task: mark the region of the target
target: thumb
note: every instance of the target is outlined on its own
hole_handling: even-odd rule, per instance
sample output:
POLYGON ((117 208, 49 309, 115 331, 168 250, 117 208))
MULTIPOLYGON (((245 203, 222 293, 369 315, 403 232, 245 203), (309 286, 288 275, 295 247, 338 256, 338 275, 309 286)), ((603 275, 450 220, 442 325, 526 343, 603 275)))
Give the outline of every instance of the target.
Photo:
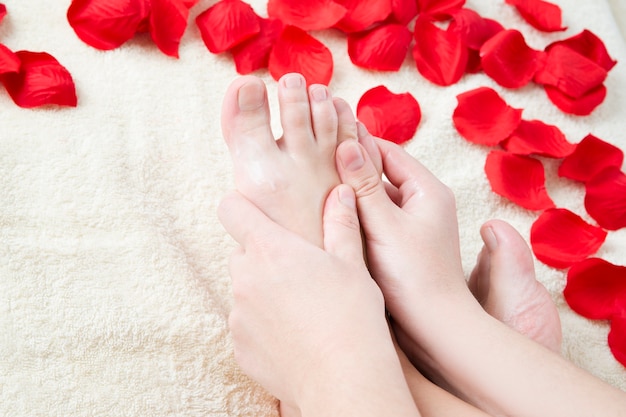
POLYGON ((336 151, 337 159, 337 169, 342 182, 351 186, 355 191, 359 215, 363 223, 364 228, 367 232, 368 228, 368 224, 377 224, 381 217, 387 215, 397 207, 391 200, 388 195, 380 174, 376 168, 369 155, 361 145, 355 141, 345 141, 339 145, 336 151))
POLYGON ((327 199, 325 204, 323 217, 324 237, 324 247, 326 251, 340 258, 356 262, 363 262, 363 247, 359 221, 356 208, 356 198, 354 192, 350 186, 344 184, 340 184, 332 190, 327 199))

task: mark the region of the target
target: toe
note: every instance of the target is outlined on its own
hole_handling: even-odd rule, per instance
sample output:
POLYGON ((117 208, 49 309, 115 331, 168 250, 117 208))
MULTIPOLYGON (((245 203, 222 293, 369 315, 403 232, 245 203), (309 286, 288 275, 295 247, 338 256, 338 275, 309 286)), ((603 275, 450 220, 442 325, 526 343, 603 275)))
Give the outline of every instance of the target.
POLYGON ((278 94, 283 134, 281 141, 281 146, 291 153, 307 153, 315 142, 311 119, 311 111, 304 77, 301 74, 292 73, 284 75, 279 81, 278 86, 278 94))
POLYGON ((312 126, 316 142, 322 148, 334 151, 337 145, 338 121, 338 116, 330 92, 326 86, 319 84, 314 84, 309 87, 309 96, 311 112, 312 126))
POLYGON ((479 264, 483 263, 482 272, 476 275, 477 286, 483 294, 483 305, 488 312, 502 320, 506 320, 512 308, 510 304, 524 297, 536 284, 532 255, 525 241, 513 227, 502 221, 492 220, 481 227, 481 234, 486 247, 479 264))
POLYGON ((338 99, 334 99, 334 105, 336 110, 338 121, 338 126, 337 143, 340 143, 346 140, 353 140, 357 139, 357 126, 355 117, 349 105, 345 100, 337 98, 338 99))
POLYGON ((265 85, 260 79, 251 76, 237 78, 228 88, 223 102, 221 122, 224 137, 233 157, 240 155, 250 148, 267 150, 276 147, 275 141, 272 134, 270 124, 270 116, 265 85))
POLYGON ((557 310, 547 290, 536 278, 532 254, 525 240, 512 226, 502 221, 493 220, 486 223, 481 229, 481 234, 485 243, 485 248, 479 257, 479 262, 470 279, 470 287, 487 312, 510 327, 556 352, 560 352, 561 329, 557 310))

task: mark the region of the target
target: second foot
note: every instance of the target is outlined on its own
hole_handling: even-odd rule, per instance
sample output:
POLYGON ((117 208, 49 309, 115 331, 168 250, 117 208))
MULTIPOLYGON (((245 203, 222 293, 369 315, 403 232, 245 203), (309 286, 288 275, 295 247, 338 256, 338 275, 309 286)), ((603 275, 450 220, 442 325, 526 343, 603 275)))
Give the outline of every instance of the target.
POLYGON ((513 227, 503 221, 493 220, 482 226, 481 233, 485 246, 479 255, 477 264, 469 280, 470 289, 487 313, 519 332, 557 353, 561 353, 562 331, 558 311, 550 295, 544 286, 536 280, 532 255, 525 241, 513 227))

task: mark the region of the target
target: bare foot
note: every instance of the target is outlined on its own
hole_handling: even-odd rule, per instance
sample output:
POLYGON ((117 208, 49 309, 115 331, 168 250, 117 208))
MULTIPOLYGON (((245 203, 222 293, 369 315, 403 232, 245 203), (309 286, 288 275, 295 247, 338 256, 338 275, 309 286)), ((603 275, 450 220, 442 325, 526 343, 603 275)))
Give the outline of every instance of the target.
MULTIPOLYGON (((236 189, 259 207, 266 215, 281 225, 321 247, 323 241, 322 224, 323 205, 330 190, 339 183, 335 165, 335 150, 339 141, 349 138, 351 129, 339 128, 336 106, 326 86, 312 84, 307 92, 305 79, 299 74, 288 74, 279 79, 278 88, 281 122, 284 133, 280 139, 275 140, 270 128, 270 115, 265 84, 254 76, 244 76, 234 81, 227 90, 222 108, 222 131, 233 160, 236 189)), ((352 138, 356 139, 356 129, 352 129, 352 138)), ((343 104, 338 101, 338 108, 343 104)))
POLYGON ((536 280, 532 255, 525 241, 513 227, 503 221, 492 220, 482 225, 481 234, 485 245, 479 255, 477 264, 470 277, 469 286, 473 294, 489 314, 519 332, 557 353, 561 352, 562 333, 560 319, 555 305, 546 288, 536 280))
MULTIPOLYGON (((233 160, 236 189, 261 209, 268 217, 319 246, 323 244, 322 219, 323 208, 328 194, 340 181, 335 167, 335 151, 339 142, 351 139, 356 140, 356 124, 353 114, 346 102, 340 99, 333 100, 326 86, 320 85, 311 85, 307 92, 305 80, 300 74, 288 74, 279 79, 278 88, 281 122, 284 134, 276 141, 270 129, 270 115, 265 84, 259 79, 252 76, 241 77, 231 84, 225 96, 222 112, 222 131, 233 160)), ((300 415, 299 409, 280 403, 280 412, 283 417, 295 417, 300 415)))

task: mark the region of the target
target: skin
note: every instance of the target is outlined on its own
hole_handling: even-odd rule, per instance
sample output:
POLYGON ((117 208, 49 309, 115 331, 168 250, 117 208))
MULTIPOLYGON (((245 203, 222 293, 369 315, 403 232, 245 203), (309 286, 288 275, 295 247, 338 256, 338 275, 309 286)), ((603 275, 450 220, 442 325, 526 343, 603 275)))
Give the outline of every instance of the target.
MULTIPOLYGON (((235 354, 243 369, 281 400, 282 415, 315 415, 322 412, 367 413, 389 412, 394 406, 401 415, 417 415, 413 399, 423 415, 485 415, 427 381, 400 352, 389 355, 389 334, 378 297, 371 288, 372 281, 364 267, 360 236, 343 232, 359 230, 354 201, 358 201, 368 243, 370 263, 389 307, 396 308, 400 318, 407 303, 393 289, 394 272, 385 271, 376 257, 384 257, 385 239, 370 241, 380 225, 395 226, 381 211, 369 210, 370 198, 380 185, 380 173, 395 155, 360 127, 359 138, 362 148, 356 142, 356 123, 345 102, 332 98, 324 86, 310 86, 308 96, 303 81, 280 79, 279 98, 284 135, 276 141, 271 134, 265 88, 257 78, 243 77, 232 84, 226 96, 222 116, 224 135, 234 161, 236 187, 247 199, 239 195, 227 197, 220 207, 220 219, 241 246, 231 263, 235 304, 230 322, 235 344, 235 354), (351 291, 370 295, 371 310, 355 302, 350 310, 337 310, 351 291), (343 274, 361 276, 344 289, 323 278, 339 278, 343 274), (357 200, 344 185, 328 193, 340 181, 334 162, 336 152, 341 180, 352 178, 357 200), (358 183, 356 174, 369 164, 377 178, 358 183), (368 335, 354 324, 359 321, 379 330, 368 335), (326 254, 308 252, 292 234, 326 254), (355 355, 353 344, 369 347, 359 359, 355 355), (284 248, 289 246, 289 257, 300 262, 285 262, 284 248), (353 407, 357 397, 364 405, 363 410, 353 407), (326 272, 320 276, 311 276, 314 269, 326 272), (361 209, 380 218, 364 217, 361 209), (340 248, 353 248, 353 254, 343 253, 340 248), (361 384, 345 384, 346 377, 361 384), (326 328, 338 321, 332 333, 326 328), (300 338, 303 327, 308 338, 300 338), (303 356, 293 352, 309 352, 303 356)), ((480 231, 486 244, 469 284, 484 310, 556 351, 560 347, 560 327, 557 313, 545 289, 536 282, 527 246, 519 234, 503 222, 490 222, 480 231), (553 317, 537 322, 536 317, 553 317)), ((432 180, 426 170, 399 158, 399 169, 408 169, 412 176, 382 186, 386 199, 400 209, 396 223, 408 212, 409 222, 422 229, 430 214, 455 217, 453 200, 445 185, 432 180), (411 199, 428 212, 422 218, 411 211, 411 199), (425 195, 439 202, 440 206, 413 199, 425 195)), ((421 325, 419 321, 399 320, 393 312, 397 333, 415 362, 428 369, 442 384, 497 415, 498 409, 476 400, 453 385, 427 361, 419 358, 425 351, 410 332, 421 325)), ((447 241, 458 242, 454 224, 431 242, 409 242, 407 250, 431 249, 430 254, 441 255, 442 271, 434 270, 436 278, 454 272, 459 247, 447 241)), ((440 283, 468 295, 468 287, 442 279, 440 283)), ((393 169, 386 169, 387 178, 394 178, 393 169)))
MULTIPOLYGON (((345 401, 359 397, 372 399, 377 404, 364 404, 360 414, 380 412, 392 403, 400 415, 417 415, 385 320, 383 300, 363 261, 361 236, 355 212, 350 225, 358 238, 354 244, 358 249, 356 259, 334 259, 332 270, 314 268, 323 276, 308 279, 305 285, 287 285, 284 280, 272 288, 272 279, 259 274, 259 267, 281 256, 289 246, 291 255, 298 244, 285 244, 282 238, 256 244, 238 238, 229 221, 236 208, 222 208, 236 198, 224 199, 219 213, 224 224, 244 250, 233 256, 231 271, 235 303, 230 319, 237 359, 243 370, 281 400, 282 415, 312 415, 350 407, 350 414, 360 411, 345 401), (346 389, 345 394, 331 393, 337 404, 328 401, 328 381, 350 377, 363 384, 338 384, 346 389), (337 271, 353 274, 360 268, 365 289, 358 285, 340 289, 333 286, 336 282, 348 284, 337 271), (357 350, 379 366, 367 369, 355 366, 354 346, 367 346, 371 348, 357 350), (354 322, 362 314, 373 319, 364 321, 370 324, 378 322, 379 332, 358 332, 354 322), (346 303, 345 293, 362 294, 355 302, 362 307, 346 303), (377 397, 380 382, 386 380, 388 389, 377 397), (324 354, 335 359, 329 364, 314 355, 324 354), (260 363, 274 364, 268 369, 259 369, 260 363), (327 322, 336 322, 330 336, 327 322), (302 350, 305 346, 311 351, 309 359, 302 350), (306 318, 315 323, 313 327, 305 326, 306 318), (276 311, 276 299, 286 301, 278 305, 281 311, 276 311), (278 253, 263 253, 273 247, 278 253), (341 328, 338 318, 344 319, 345 327, 341 328), (290 308, 288 301, 300 300, 290 308), (269 243, 281 242, 279 248, 269 243), (325 287, 323 282, 335 277, 325 287), (304 365, 314 366, 309 369, 301 369, 304 365), (320 365, 329 366, 325 372, 320 365), (317 397, 309 399, 313 391, 317 397), (254 288, 253 283, 263 284, 254 288), (318 409, 323 405, 329 409, 318 409)), ((325 86, 314 85, 307 88, 300 74, 288 74, 279 81, 280 114, 284 136, 275 140, 271 132, 266 90, 262 82, 254 77, 243 77, 235 81, 227 91, 222 110, 223 134, 233 159, 236 188, 269 218, 317 248, 320 256, 330 254, 322 251, 332 230, 323 231, 322 215, 327 197, 339 181, 335 166, 335 149, 341 141, 356 140, 356 125, 351 113, 344 111, 338 116, 336 109, 348 108, 344 101, 333 99, 325 86)), ((329 218, 344 204, 333 204, 342 195, 354 204, 353 192, 346 186, 339 188, 336 199, 328 198, 329 218)), ((252 218, 246 214, 237 217, 236 223, 252 218)), ((287 269, 298 271, 291 264, 287 269)))
POLYGON ((400 345, 410 358, 434 380, 448 387, 459 396, 493 415, 538 416, 618 416, 626 414, 626 395, 568 362, 549 349, 521 335, 486 313, 466 285, 460 264, 454 197, 451 192, 418 162, 395 144, 378 141, 383 170, 392 185, 385 185, 381 180, 375 165, 362 146, 349 142, 341 143, 337 148, 338 168, 341 180, 355 190, 359 215, 364 232, 370 269, 384 295, 387 307, 394 320, 394 328, 400 345))

